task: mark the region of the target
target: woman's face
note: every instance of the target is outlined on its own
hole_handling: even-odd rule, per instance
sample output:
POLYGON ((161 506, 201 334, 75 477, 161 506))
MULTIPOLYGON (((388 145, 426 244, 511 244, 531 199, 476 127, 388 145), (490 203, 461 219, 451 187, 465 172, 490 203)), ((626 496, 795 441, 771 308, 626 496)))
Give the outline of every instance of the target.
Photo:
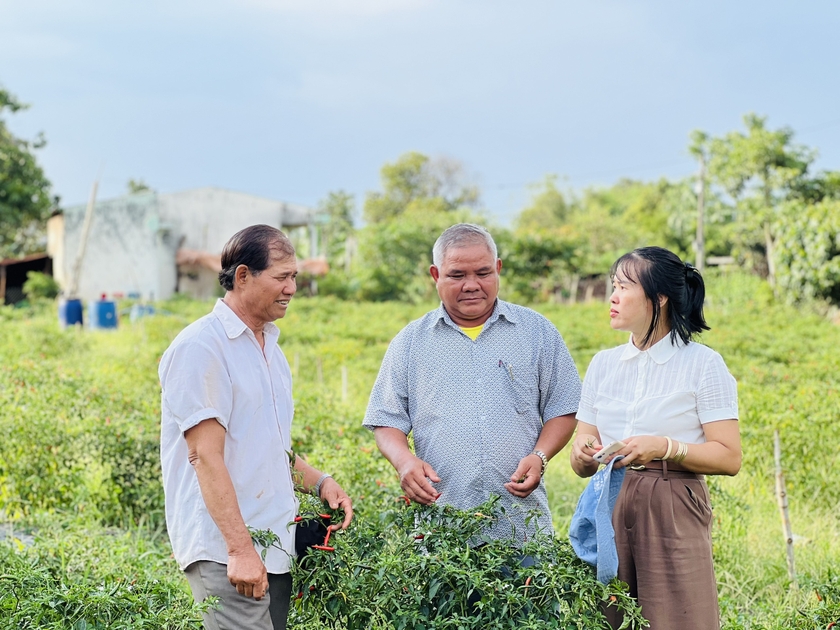
POLYGON ((612 328, 616 330, 632 332, 635 344, 640 343, 649 329, 653 313, 652 304, 647 298, 641 285, 637 282, 631 280, 620 266, 616 271, 613 281, 613 291, 610 298, 610 323, 612 328))

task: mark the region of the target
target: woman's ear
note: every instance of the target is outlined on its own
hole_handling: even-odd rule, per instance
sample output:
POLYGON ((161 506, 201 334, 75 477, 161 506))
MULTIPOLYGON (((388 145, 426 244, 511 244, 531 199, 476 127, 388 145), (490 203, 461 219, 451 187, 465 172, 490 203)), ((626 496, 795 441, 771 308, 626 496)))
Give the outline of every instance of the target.
POLYGON ((668 302, 668 297, 661 294, 659 294, 658 299, 660 308, 662 308, 666 306, 668 302))

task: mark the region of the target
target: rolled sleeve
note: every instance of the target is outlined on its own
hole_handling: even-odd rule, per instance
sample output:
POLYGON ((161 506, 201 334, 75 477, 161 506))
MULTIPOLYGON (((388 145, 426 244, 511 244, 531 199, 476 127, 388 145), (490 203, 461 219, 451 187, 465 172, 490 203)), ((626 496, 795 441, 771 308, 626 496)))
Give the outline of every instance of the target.
POLYGON ((167 407, 182 433, 195 426, 206 419, 214 418, 227 430, 230 419, 233 401, 231 380, 222 357, 202 342, 194 341, 178 345, 161 365, 160 372, 163 402, 167 407))
POLYGON ((737 384, 734 378, 729 372, 722 357, 716 352, 711 354, 705 365, 697 390, 697 412, 701 424, 723 420, 738 419, 739 415, 737 395, 737 384))
POLYGON ((371 394, 362 425, 371 430, 380 427, 389 427, 398 429, 407 435, 411 432, 412 426, 409 410, 408 395, 408 368, 407 363, 409 347, 405 333, 400 333, 392 341, 387 350, 371 394))

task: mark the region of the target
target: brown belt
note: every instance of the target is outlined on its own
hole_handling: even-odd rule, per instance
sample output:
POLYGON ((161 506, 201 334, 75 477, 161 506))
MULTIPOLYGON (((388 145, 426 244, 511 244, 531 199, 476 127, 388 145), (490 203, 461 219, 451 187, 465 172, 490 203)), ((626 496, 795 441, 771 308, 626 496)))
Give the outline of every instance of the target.
POLYGON ((641 473, 648 472, 654 474, 661 474, 662 477, 667 479, 671 475, 681 477, 695 477, 701 479, 705 476, 689 470, 680 464, 663 460, 653 460, 643 465, 635 466, 631 463, 627 468, 634 472, 641 473))

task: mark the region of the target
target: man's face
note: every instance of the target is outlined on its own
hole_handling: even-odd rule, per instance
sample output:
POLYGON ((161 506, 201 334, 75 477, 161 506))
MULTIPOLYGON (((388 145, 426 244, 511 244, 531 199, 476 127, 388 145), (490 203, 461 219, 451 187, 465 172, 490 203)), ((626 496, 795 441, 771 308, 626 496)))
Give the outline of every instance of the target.
POLYGON ((274 321, 285 316, 289 302, 296 292, 297 260, 293 257, 272 257, 272 264, 259 274, 255 275, 248 271, 247 280, 244 284, 242 298, 244 307, 248 316, 252 318, 266 323, 274 321))
POLYGON ((491 316, 499 289, 499 275, 503 261, 494 257, 485 243, 478 242, 458 247, 449 248, 440 266, 431 265, 430 272, 435 281, 440 299, 453 321, 460 326, 471 327, 482 325, 491 316))

